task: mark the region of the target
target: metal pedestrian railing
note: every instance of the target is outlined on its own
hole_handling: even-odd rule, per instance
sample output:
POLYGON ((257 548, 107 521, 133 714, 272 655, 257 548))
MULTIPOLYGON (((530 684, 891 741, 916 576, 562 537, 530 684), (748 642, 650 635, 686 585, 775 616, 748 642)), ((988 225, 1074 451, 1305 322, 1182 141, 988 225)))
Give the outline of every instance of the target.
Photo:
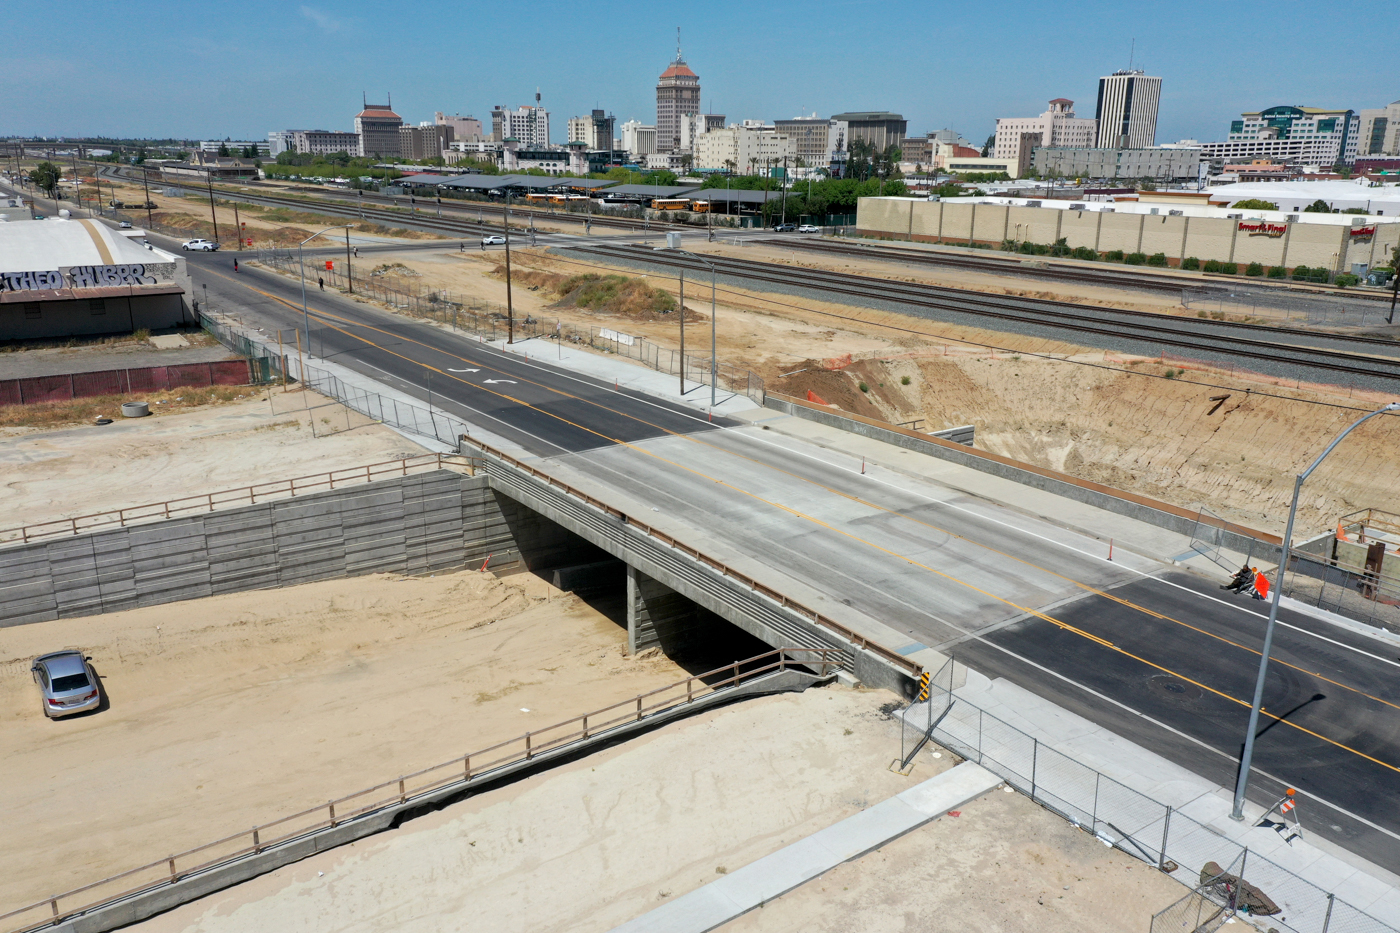
POLYGON ((549 755, 572 750, 583 742, 606 737, 622 728, 694 703, 702 698, 776 672, 801 668, 825 678, 836 665, 834 649, 781 648, 695 675, 569 719, 379 783, 301 811, 46 898, 0 915, 9 933, 25 933, 231 863, 390 808, 404 807, 423 797, 449 789, 465 789, 498 775, 508 768, 549 755))
POLYGON ((296 496, 399 476, 444 469, 459 470, 474 475, 476 460, 458 455, 435 453, 398 459, 178 498, 152 503, 0 530, 0 543, 27 543, 47 538, 82 534, 114 525, 121 527, 296 496))
POLYGON ((926 728, 929 737, 943 747, 998 774, 1008 784, 1102 841, 1164 871, 1186 875, 1177 879, 1193 887, 1208 863, 1242 866, 1236 873, 1268 895, 1281 909, 1265 922, 1283 933, 1397 933, 1396 928, 1381 921, 1234 840, 1060 752, 951 692, 952 677, 940 671, 931 678, 933 686, 928 699, 905 709, 906 730, 926 728))

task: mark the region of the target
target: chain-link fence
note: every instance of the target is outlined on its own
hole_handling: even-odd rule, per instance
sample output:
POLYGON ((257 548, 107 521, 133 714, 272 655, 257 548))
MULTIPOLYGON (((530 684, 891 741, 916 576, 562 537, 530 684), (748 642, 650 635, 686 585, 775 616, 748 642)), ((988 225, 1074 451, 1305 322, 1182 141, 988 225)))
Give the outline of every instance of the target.
POLYGON ((1348 569, 1329 561, 1317 560, 1308 555, 1291 554, 1289 571, 1285 576, 1283 594, 1314 606, 1372 625, 1386 628, 1392 632, 1400 633, 1400 588, 1373 572, 1348 569))
MULTIPOLYGON (((1309 324, 1372 326, 1385 324, 1389 311, 1388 303, 1359 295, 1355 298, 1293 293, 1279 289, 1226 287, 1222 288, 1182 288, 1181 305, 1202 315, 1224 320, 1230 318, 1263 318, 1309 324)), ((1383 297, 1389 297, 1385 290, 1366 289, 1383 297)))
MULTIPOLYGON (((246 356, 271 375, 268 382, 290 379, 338 403, 348 411, 342 428, 339 418, 325 414, 313 415, 312 428, 319 433, 348 429, 372 422, 385 424, 422 437, 431 438, 455 449, 462 434, 468 433, 468 424, 430 406, 423 406, 380 394, 349 383, 333 372, 300 359, 294 346, 277 347, 258 340, 241 328, 234 319, 207 307, 201 313, 201 321, 205 329, 231 349, 246 356), (359 421, 348 413, 355 413, 367 420, 359 421)), ((303 397, 302 409, 312 408, 303 397)))
POLYGON ((931 722, 930 738, 941 746, 998 774, 1005 782, 1104 842, 1163 870, 1178 874, 1183 883, 1194 886, 1208 863, 1242 866, 1238 874, 1278 905, 1279 913, 1269 916, 1268 925, 1286 933, 1400 933, 1388 925, 1203 824, 1059 752, 966 700, 935 689, 926 702, 910 704, 902 716, 917 729, 931 722))
POLYGON ((1245 861, 1243 853, 1239 859, 1218 873, 1203 869, 1199 884, 1181 899, 1153 916, 1150 926, 1150 933, 1213 933, 1233 918, 1238 904, 1238 884, 1225 879, 1238 879, 1245 861))
MULTIPOLYGON (((702 355, 688 354, 656 344, 646 338, 599 326, 584 326, 528 315, 514 318, 513 342, 556 341, 633 359, 652 369, 696 383, 714 383, 722 390, 745 395, 762 406, 766 387, 763 379, 750 370, 702 355)), ((449 328, 492 340, 506 339, 512 331, 504 305, 468 298, 443 290, 407 290, 378 283, 371 277, 354 277, 353 288, 355 293, 381 302, 411 316, 432 320, 449 328)), ((294 251, 268 249, 258 251, 257 260, 284 273, 301 274, 294 251)), ((352 283, 336 269, 327 270, 307 267, 309 285, 319 288, 316 277, 322 277, 328 287, 348 291, 352 283)))

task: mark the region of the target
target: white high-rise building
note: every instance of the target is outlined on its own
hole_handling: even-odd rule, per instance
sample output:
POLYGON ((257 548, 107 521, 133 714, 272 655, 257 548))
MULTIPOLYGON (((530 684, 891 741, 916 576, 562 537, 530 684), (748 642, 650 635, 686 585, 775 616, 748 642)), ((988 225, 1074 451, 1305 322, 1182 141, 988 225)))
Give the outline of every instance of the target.
POLYGON ((621 125, 621 147, 629 153, 634 160, 640 161, 650 154, 657 152, 657 128, 653 125, 645 125, 636 120, 631 120, 621 125))
POLYGON ((548 148, 550 144, 549 112, 540 106, 524 105, 514 110, 508 110, 498 105, 491 111, 492 123, 492 138, 496 143, 512 138, 518 140, 522 149, 535 150, 548 148))
POLYGON ((1029 165, 1032 149, 1042 147, 1069 148, 1088 148, 1093 147, 1098 123, 1095 119, 1076 117, 1071 99, 1060 98, 1049 101, 1048 110, 1036 118, 1002 118, 997 120, 995 141, 992 156, 999 159, 1016 160, 1023 169, 1029 165))
POLYGON ((1400 101, 1396 101, 1383 108, 1364 109, 1359 112, 1360 130, 1358 141, 1358 155, 1400 155, 1400 101))
POLYGON ((1147 76, 1140 70, 1119 70, 1112 75, 1100 78, 1096 112, 1098 127, 1096 148, 1115 149, 1144 149, 1154 146, 1162 78, 1147 76))
POLYGON ((787 158, 789 170, 796 167, 797 148, 795 139, 770 125, 764 125, 757 121, 744 121, 755 125, 731 125, 727 128, 711 130, 697 137, 692 166, 697 170, 737 172, 741 174, 762 173, 774 166, 781 166, 787 158))

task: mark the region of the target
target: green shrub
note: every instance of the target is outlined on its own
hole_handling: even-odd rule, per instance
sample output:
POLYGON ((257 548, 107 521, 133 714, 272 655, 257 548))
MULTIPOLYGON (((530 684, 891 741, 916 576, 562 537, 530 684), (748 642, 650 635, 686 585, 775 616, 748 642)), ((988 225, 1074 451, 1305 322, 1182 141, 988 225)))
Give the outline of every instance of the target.
POLYGON ((1058 257, 1063 257, 1071 254, 1071 249, 1067 244, 1067 238, 1059 238, 1049 247, 1049 254, 1058 257))
POLYGON ((1247 267, 1245 273, 1246 276, 1262 276, 1264 273, 1264 267, 1259 262, 1250 262, 1247 267))
POLYGON ((1238 274, 1239 268, 1237 264, 1229 262, 1223 262, 1219 264, 1219 273, 1227 275, 1233 275, 1238 274))
POLYGON ((1125 257, 1124 250, 1112 250, 1104 254, 1104 259, 1108 261, 1119 262, 1123 262, 1125 257))
POLYGON ((861 381, 858 386, 861 392, 868 393, 869 387, 867 383, 863 381, 861 381))
POLYGON ((1183 270, 1189 270, 1191 271, 1200 270, 1201 266, 1201 261, 1196 257, 1186 257, 1182 262, 1180 268, 1183 270))
POLYGON ((1084 260, 1097 260, 1099 257, 1097 252, 1091 248, 1082 246, 1074 249, 1071 254, 1074 258, 1084 260))
POLYGON ((1307 280, 1311 271, 1309 267, 1305 265, 1299 265, 1294 267, 1292 275, 1293 280, 1307 280))
POLYGON ((901 385, 907 386, 911 384, 911 378, 906 375, 901 378, 901 385))
POLYGON ((1124 263, 1131 265, 1144 265, 1147 261, 1147 255, 1141 252, 1128 253, 1124 258, 1124 263))
POLYGON ((1234 209, 1253 210, 1273 210, 1277 211, 1279 208, 1278 204, 1260 199, 1246 199, 1234 203, 1230 206, 1234 209))
POLYGON ((1328 270, 1324 267, 1318 267, 1310 270, 1309 281, 1313 283, 1319 283, 1324 284, 1328 282, 1330 275, 1328 270))
POLYGON ((1360 280, 1358 276, 1351 274, 1338 274, 1333 282, 1339 287, 1344 288, 1352 287, 1358 284, 1360 280))
POLYGON ((1209 260, 1204 264, 1203 271, 1213 273, 1217 273, 1221 271, 1222 265, 1218 260, 1209 260))
POLYGON ((1281 266, 1274 266, 1269 268, 1268 273, 1268 278, 1281 279, 1286 277, 1287 270, 1281 266))
POLYGON ((1155 267, 1168 267, 1168 261, 1164 252, 1159 252, 1148 257, 1147 261, 1147 265, 1155 267))
POLYGON ((1007 238, 1003 240, 999 248, 1003 251, 1010 252, 1015 252, 1017 249, 1017 244, 1015 240, 1007 238))

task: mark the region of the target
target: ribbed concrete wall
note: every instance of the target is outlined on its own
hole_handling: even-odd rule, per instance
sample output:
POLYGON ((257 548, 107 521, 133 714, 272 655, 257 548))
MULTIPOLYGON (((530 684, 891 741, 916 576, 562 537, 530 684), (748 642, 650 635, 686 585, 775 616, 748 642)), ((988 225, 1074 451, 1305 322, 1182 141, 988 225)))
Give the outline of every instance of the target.
MULTIPOLYGON (((96 614, 205 596, 381 572, 420 573, 478 565, 492 554, 491 569, 506 570, 522 562, 515 536, 519 518, 505 513, 484 476, 469 477, 450 471, 438 471, 202 515, 94 533, 0 550, 0 626, 96 614)), ((524 528, 532 546, 541 533, 524 528)), ((510 512, 518 511, 516 504, 505 499, 510 512)))

